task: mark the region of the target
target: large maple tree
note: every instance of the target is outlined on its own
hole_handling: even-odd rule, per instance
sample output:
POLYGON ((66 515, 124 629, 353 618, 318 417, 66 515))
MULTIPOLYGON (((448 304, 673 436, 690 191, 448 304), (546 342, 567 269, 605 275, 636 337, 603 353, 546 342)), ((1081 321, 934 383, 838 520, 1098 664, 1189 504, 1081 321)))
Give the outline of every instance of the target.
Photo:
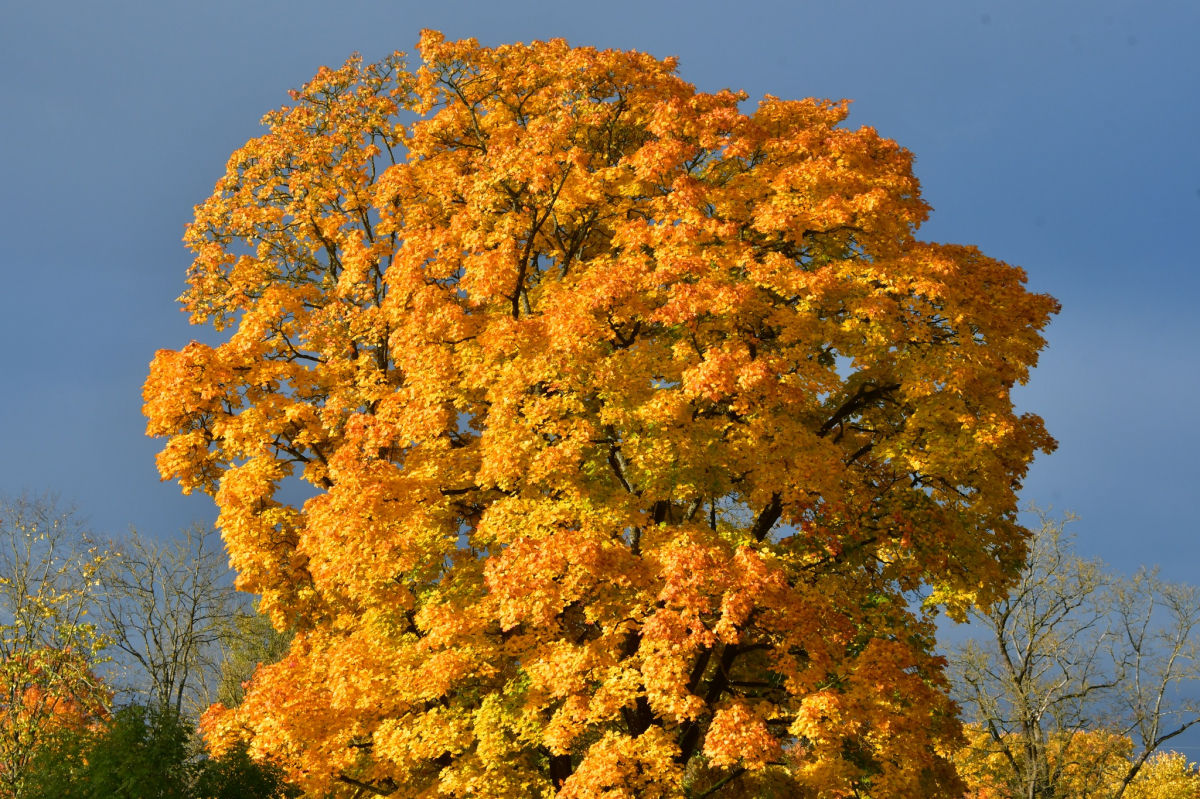
POLYGON ((489 48, 424 32, 415 71, 399 55, 325 70, 264 121, 270 131, 238 150, 185 236, 196 256, 182 301, 195 322, 228 332, 220 345, 159 351, 144 389, 150 434, 168 438, 158 462, 163 477, 213 494, 240 588, 258 593, 276 625, 298 630, 286 659, 259 669, 237 709, 212 708, 204 724, 215 747, 247 737, 254 753, 280 761, 308 791, 413 796, 695 797, 708 795, 939 796, 961 789, 947 756, 962 735, 933 646, 932 608, 961 609, 1001 593, 1020 567, 1027 533, 1015 519, 1015 492, 1035 452, 1054 446, 1036 416, 1015 414, 1009 393, 1035 362, 1055 300, 1026 291, 1024 272, 967 247, 921 243, 913 235, 927 214, 908 152, 869 128, 846 129, 847 104, 768 97, 744 114, 740 92, 701 93, 677 76, 674 60, 546 42, 489 48), (296 476, 311 485, 308 500, 288 503, 279 492, 296 476))

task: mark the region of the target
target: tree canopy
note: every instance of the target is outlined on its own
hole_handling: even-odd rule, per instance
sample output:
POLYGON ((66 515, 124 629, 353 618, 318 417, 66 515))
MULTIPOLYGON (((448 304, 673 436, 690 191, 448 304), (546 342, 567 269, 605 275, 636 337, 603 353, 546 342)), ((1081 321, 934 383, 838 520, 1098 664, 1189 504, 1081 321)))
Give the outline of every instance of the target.
POLYGON ((748 113, 741 92, 701 93, 677 76, 675 62, 640 53, 571 48, 563 40, 489 48, 424 32, 415 71, 397 55, 324 70, 264 120, 269 132, 238 149, 185 235, 195 255, 183 304, 194 322, 226 331, 221 343, 158 351, 144 390, 149 433, 168 439, 158 461, 163 478, 212 494, 240 587, 258 594, 278 628, 296 630, 287 658, 258 670, 238 708, 210 710, 204 728, 217 749, 247 738, 252 755, 274 759, 307 791, 530 797, 802 795, 940 796, 962 792, 948 757, 962 735, 933 644, 932 608, 960 614, 1001 595, 1019 572, 1027 533, 1016 520, 1016 492, 1035 451, 1054 447, 1037 416, 1014 413, 1010 392, 1035 363, 1055 300, 1026 290, 1024 272, 967 247, 919 242, 914 234, 928 213, 907 151, 869 128, 846 128, 847 103, 767 97, 748 113), (310 484, 308 500, 282 488, 295 476, 310 484))

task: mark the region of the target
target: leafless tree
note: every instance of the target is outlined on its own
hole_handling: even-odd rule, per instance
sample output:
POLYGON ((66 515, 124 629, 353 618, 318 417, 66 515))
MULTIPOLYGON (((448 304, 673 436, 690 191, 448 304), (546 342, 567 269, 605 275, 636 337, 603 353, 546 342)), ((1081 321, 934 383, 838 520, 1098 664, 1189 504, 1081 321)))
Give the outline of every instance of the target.
POLYGON ((1200 720, 1200 705, 1183 697, 1182 687, 1200 676, 1196 645, 1200 629, 1200 593, 1195 588, 1163 581, 1156 572, 1143 570, 1131 578, 1116 577, 1098 561, 1077 557, 1063 525, 1073 519, 1055 520, 1043 514, 1033 537, 1025 570, 1007 599, 973 613, 972 622, 981 636, 957 648, 951 658, 951 673, 957 695, 969 718, 984 729, 1005 764, 1004 780, 1012 794, 1037 799, 1059 796, 1064 775, 1071 771, 1073 783, 1093 786, 1091 796, 1119 799, 1154 752, 1200 720), (1084 746, 1078 733, 1090 730, 1113 734, 1084 746), (1124 752, 1126 738, 1133 740, 1133 753, 1124 752))
POLYGON ((233 623, 243 604, 233 589, 219 535, 213 528, 195 524, 174 541, 160 543, 134 532, 113 546, 114 554, 102 574, 104 600, 100 610, 104 625, 127 668, 126 684, 147 694, 151 701, 178 714, 204 707, 219 678, 223 644, 237 631, 233 623))
POLYGON ((1142 569, 1131 579, 1115 582, 1111 590, 1114 622, 1111 637, 1111 652, 1120 679, 1112 699, 1114 724, 1120 732, 1129 735, 1140 745, 1113 796, 1120 797, 1154 752, 1165 743, 1200 722, 1200 702, 1181 696, 1181 687, 1200 678, 1200 590, 1194 586, 1164 581, 1156 571, 1142 569))

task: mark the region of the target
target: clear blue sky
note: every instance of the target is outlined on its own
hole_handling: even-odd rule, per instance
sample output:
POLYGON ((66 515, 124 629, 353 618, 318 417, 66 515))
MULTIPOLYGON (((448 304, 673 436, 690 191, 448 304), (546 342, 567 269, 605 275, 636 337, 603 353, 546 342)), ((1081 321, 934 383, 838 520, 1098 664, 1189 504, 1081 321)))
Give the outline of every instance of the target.
POLYGON ((215 514, 207 497, 184 499, 174 485, 159 483, 152 463, 158 444, 143 437, 140 388, 155 348, 178 348, 196 335, 176 307, 189 257, 179 241, 193 205, 208 196, 230 152, 259 131, 258 119, 324 64, 337 65, 356 50, 370 60, 413 45, 423 26, 490 44, 559 36, 577 44, 680 56, 682 75, 706 91, 729 87, 787 97, 853 98, 851 125, 870 125, 914 151, 926 197, 936 210, 922 237, 978 245, 988 254, 1027 268, 1032 289, 1053 293, 1065 306, 1049 332, 1050 346, 1019 404, 1044 416, 1061 449, 1034 465, 1024 497, 1079 513, 1080 548, 1126 569, 1158 563, 1170 577, 1199 581, 1200 525, 1196 519, 1200 334, 1196 238, 1200 214, 1200 2, 1015 2, 855 0, 812 2, 386 2, 7 2, 0 13, 0 372, 0 490, 54 490, 77 503, 100 532, 119 533, 130 524, 162 535, 215 514))

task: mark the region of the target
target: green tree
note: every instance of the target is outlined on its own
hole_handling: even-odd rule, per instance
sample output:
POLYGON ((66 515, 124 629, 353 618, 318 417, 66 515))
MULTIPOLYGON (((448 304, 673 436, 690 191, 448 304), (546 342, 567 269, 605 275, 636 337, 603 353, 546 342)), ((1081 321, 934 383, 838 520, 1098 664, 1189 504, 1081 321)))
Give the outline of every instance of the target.
POLYGON ((155 706, 129 705, 118 710, 109 722, 98 729, 75 734, 65 733, 38 753, 32 770, 30 799, 61 797, 65 799, 98 799, 102 797, 138 799, 189 799, 192 775, 189 761, 189 741, 192 733, 180 717, 166 709, 155 706))
POLYGON ((187 719, 153 702, 149 705, 128 705, 118 710, 108 722, 89 730, 63 730, 40 749, 32 761, 26 796, 30 799, 233 799, 279 799, 293 795, 285 785, 278 770, 251 760, 244 749, 233 750, 220 758, 210 758, 197 751, 195 731, 187 719))

